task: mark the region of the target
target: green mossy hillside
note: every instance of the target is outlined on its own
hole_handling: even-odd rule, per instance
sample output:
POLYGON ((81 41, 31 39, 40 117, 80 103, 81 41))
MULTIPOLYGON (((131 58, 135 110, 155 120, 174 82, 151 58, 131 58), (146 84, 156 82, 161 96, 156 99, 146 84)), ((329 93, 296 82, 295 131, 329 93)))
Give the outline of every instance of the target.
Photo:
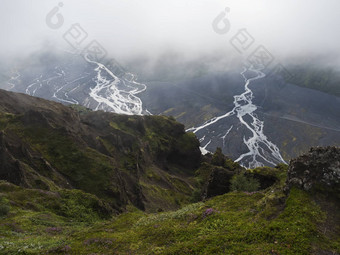
POLYGON ((199 143, 195 135, 185 132, 184 126, 171 117, 157 116, 127 116, 103 112, 93 112, 85 108, 77 106, 68 107, 60 104, 24 95, 1 91, 0 95, 3 99, 0 103, 0 157, 2 161, 0 168, 0 179, 28 188, 39 189, 56 192, 60 189, 78 189, 96 196, 106 202, 116 212, 124 212, 126 205, 132 204, 140 209, 150 211, 175 209, 190 202, 191 194, 197 184, 193 173, 199 165, 201 160, 201 154, 199 150, 199 143), (17 101, 17 105, 13 105, 11 101, 17 101))
MULTIPOLYGON (((71 194, 60 192, 58 196, 35 190, 25 190, 17 186, 3 182, 0 186, 1 195, 11 206, 9 212, 1 218, 0 231, 0 254, 7 254, 321 254, 325 252, 336 254, 340 252, 340 243, 339 236, 330 236, 322 227, 327 221, 327 213, 314 201, 314 197, 306 192, 293 187, 287 197, 282 191, 283 185, 279 182, 264 190, 257 192, 231 192, 227 194, 215 197, 203 202, 194 203, 183 207, 179 210, 149 214, 130 206, 127 212, 109 219, 104 219, 100 215, 98 204, 94 207, 84 204, 83 198, 88 199, 88 195, 76 192, 71 194), (55 198, 60 196, 60 202, 64 200, 72 213, 68 215, 63 214, 55 198), (24 204, 30 201, 29 205, 24 204)), ((91 201, 97 200, 93 196, 91 201)))

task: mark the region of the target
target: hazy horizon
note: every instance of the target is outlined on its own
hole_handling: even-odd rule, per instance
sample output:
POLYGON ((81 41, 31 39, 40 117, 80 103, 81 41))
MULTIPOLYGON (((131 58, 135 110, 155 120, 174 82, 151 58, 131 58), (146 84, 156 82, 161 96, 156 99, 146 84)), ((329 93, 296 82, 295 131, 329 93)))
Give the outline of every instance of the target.
MULTIPOLYGON (((26 1, 12 0, 4 0, 2 4, 1 12, 2 20, 0 27, 3 35, 0 46, 0 52, 3 58, 11 60, 28 55, 42 48, 57 48, 67 50, 72 48, 66 42, 63 37, 73 24, 78 24, 88 35, 81 47, 85 46, 93 40, 99 42, 110 56, 124 63, 134 62, 136 58, 142 61, 157 61, 165 55, 172 54, 184 61, 188 61, 206 57, 225 59, 229 59, 233 57, 246 57, 254 51, 258 45, 263 45, 279 62, 288 59, 311 57, 326 64, 334 65, 339 64, 339 54, 338 47, 340 40, 336 25, 340 23, 340 18, 338 14, 340 9, 340 2, 335 0, 319 1, 312 1, 302 0, 297 2, 292 0, 286 1, 276 1, 262 0, 258 1, 244 0, 231 1, 213 0, 181 0, 161 1, 151 0, 139 1, 135 0, 121 1, 82 1, 77 2, 66 0, 62 1, 30 0, 26 1), (247 52, 240 54, 231 46, 230 41, 243 27, 254 39, 254 43, 247 52), (217 16, 227 8, 230 10, 225 17, 230 24, 230 30, 224 34, 219 34, 214 31, 212 23, 217 16), (64 20, 62 25, 56 29, 52 29, 46 22, 47 15, 58 5, 58 12, 64 20)), ((56 22, 57 18, 53 17, 51 22, 56 22)))

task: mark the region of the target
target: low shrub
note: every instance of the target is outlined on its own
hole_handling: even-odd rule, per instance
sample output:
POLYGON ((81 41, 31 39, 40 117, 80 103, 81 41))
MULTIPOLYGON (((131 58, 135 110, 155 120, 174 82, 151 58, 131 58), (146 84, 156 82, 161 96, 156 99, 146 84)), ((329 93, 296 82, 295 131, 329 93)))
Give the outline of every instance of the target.
POLYGON ((9 213, 10 209, 9 201, 5 198, 4 197, 0 197, 0 217, 6 216, 9 213))
POLYGON ((260 184, 258 180, 254 178, 250 177, 247 177, 243 174, 237 174, 239 175, 234 175, 231 181, 230 189, 233 191, 238 191, 253 192, 258 190, 260 186, 260 184))

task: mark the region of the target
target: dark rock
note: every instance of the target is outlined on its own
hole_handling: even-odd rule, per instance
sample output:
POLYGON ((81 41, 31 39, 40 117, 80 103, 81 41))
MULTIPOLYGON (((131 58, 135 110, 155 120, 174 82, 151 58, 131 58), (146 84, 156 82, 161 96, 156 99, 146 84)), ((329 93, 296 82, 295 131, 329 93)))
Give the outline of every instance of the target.
POLYGON ((43 112, 32 110, 30 109, 24 113, 21 119, 22 119, 22 123, 25 125, 29 125, 33 123, 36 125, 38 125, 41 127, 49 127, 50 125, 49 121, 48 120, 45 116, 43 112))
POLYGON ((215 167, 212 171, 206 184, 204 188, 203 189, 203 196, 202 194, 203 199, 204 199, 227 193, 230 191, 230 183, 231 179, 235 173, 235 172, 227 170, 221 167, 215 167))
POLYGON ((23 172, 18 161, 13 158, 13 157, 8 150, 6 144, 6 140, 4 132, 0 131, 0 179, 2 180, 6 180, 14 184, 18 185, 23 184, 23 172))
POLYGON ((8 130, 6 133, 0 130, 0 180, 5 180, 14 184, 29 188, 36 188, 49 190, 50 188, 46 181, 41 175, 46 175, 46 177, 53 177, 54 183, 63 188, 71 188, 67 180, 50 165, 38 152, 32 150, 29 146, 8 130))
POLYGON ((291 187, 295 186, 304 190, 309 191, 315 190, 339 196, 340 188, 340 147, 315 147, 310 149, 310 152, 295 159, 291 160, 288 171, 288 175, 285 190, 287 193, 291 187))

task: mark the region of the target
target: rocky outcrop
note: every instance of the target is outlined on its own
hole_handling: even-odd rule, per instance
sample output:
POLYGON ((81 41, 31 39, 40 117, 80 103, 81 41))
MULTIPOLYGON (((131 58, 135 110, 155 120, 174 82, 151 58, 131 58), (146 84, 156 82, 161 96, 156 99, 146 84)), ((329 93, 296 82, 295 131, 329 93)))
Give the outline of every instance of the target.
POLYGON ((4 132, 0 131, 0 179, 9 181, 10 182, 14 184, 18 185, 22 184, 23 180, 23 172, 20 166, 20 165, 19 161, 15 160, 8 150, 6 145, 5 136, 4 132))
POLYGON ((209 198, 227 193, 230 191, 230 182, 235 172, 227 170, 221 167, 214 167, 204 188, 203 187, 203 191, 202 198, 204 199, 209 198))
POLYGON ((315 147, 310 149, 309 153, 303 155, 295 159, 291 160, 289 167, 285 190, 288 192, 291 187, 295 186, 304 190, 309 191, 315 190, 334 194, 339 196, 340 192, 340 147, 315 147))
POLYGON ((234 175, 246 170, 236 162, 233 162, 230 158, 223 154, 221 148, 217 148, 214 154, 207 154, 203 157, 203 161, 200 168, 197 170, 196 175, 202 180, 203 184, 201 188, 201 199, 205 199, 224 194, 230 192, 230 186, 231 180, 234 175))

